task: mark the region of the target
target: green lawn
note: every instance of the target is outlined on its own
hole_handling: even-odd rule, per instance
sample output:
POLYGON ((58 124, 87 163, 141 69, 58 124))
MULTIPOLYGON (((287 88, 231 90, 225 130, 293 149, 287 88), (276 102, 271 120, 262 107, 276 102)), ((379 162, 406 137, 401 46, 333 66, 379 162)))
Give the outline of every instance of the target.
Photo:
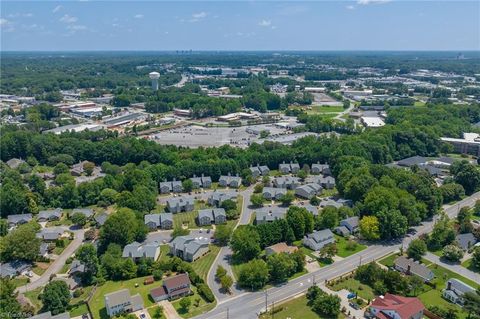
POLYGON ((480 273, 480 269, 477 268, 473 265, 472 260, 471 258, 467 260, 462 263, 462 266, 474 272, 480 273))
POLYGON ((210 268, 219 252, 220 248, 219 246, 212 244, 208 247, 210 248, 210 252, 196 261, 192 262, 192 266, 198 275, 206 281, 207 275, 210 268))
POLYGON ((322 113, 327 113, 334 112, 338 113, 343 111, 344 110, 343 106, 335 106, 321 105, 323 106, 317 105, 313 105, 315 106, 311 106, 313 112, 322 113))
POLYGON ((456 310, 458 313, 458 318, 461 319, 467 318, 468 314, 462 310, 462 308, 455 304, 451 303, 446 300, 441 296, 441 292, 437 290, 432 289, 418 296, 418 297, 427 307, 431 305, 434 305, 446 310, 451 309, 456 310))
POLYGON ((28 283, 29 282, 29 278, 28 277, 20 276, 21 277, 16 277, 12 279, 11 278, 11 282, 16 286, 14 287, 19 287, 24 285, 28 283))
POLYGON ((75 317, 80 316, 86 313, 88 313, 88 308, 86 303, 81 303, 76 305, 75 305, 70 308, 69 311, 71 317, 75 317))
POLYGON ((41 276, 48 268, 50 264, 51 263, 37 262, 33 268, 32 269, 33 272, 38 275, 41 276))
POLYGON ((108 318, 105 307, 104 296, 109 293, 114 292, 118 290, 127 288, 130 292, 131 296, 138 293, 141 295, 144 302, 144 306, 148 307, 155 304, 149 295, 150 290, 157 287, 161 285, 161 281, 148 285, 144 285, 143 282, 145 278, 151 276, 146 276, 124 281, 106 281, 103 285, 98 287, 89 302, 92 313, 94 319, 108 318), (135 287, 135 284, 138 284, 138 287, 135 287))
POLYGON ((393 267, 395 259, 400 256, 396 253, 394 253, 378 261, 381 264, 388 267, 393 267))
MULTIPOLYGON (((305 295, 294 299, 280 304, 281 305, 275 305, 274 312, 274 316, 272 316, 272 313, 264 314, 259 317, 261 319, 268 319, 272 318, 281 319, 320 319, 328 319, 320 316, 311 310, 311 309, 307 304, 307 299, 305 295)), ((345 318, 343 314, 340 314, 338 318, 345 318)))
POLYGON ((348 291, 357 293, 359 297, 368 300, 372 300, 375 296, 373 289, 369 286, 361 283, 357 280, 353 278, 349 278, 347 279, 337 279, 335 283, 329 286, 332 290, 337 291, 344 289, 348 290, 348 291))
POLYGON ((419 101, 415 101, 414 104, 415 107, 421 107, 425 106, 425 102, 419 101))
POLYGON ((57 246, 53 249, 53 254, 58 255, 60 255, 71 242, 71 241, 73 241, 68 238, 64 238, 62 239, 63 243, 63 247, 57 246))
POLYGON ((215 307, 216 303, 208 303, 196 292, 196 287, 192 286, 192 290, 194 294, 188 297, 191 301, 191 305, 188 311, 187 311, 180 306, 180 299, 171 302, 173 306, 181 317, 186 318, 191 318, 211 310, 215 307), (197 298, 200 300, 199 307, 195 306, 197 298))
POLYGON ((31 302, 34 306, 35 310, 35 312, 39 311, 43 306, 43 304, 39 297, 41 293, 42 289, 41 287, 34 290, 29 291, 24 294, 31 302))
POLYGON ((187 227, 189 228, 211 228, 211 226, 198 226, 197 223, 198 210, 203 209, 208 207, 205 203, 197 201, 195 201, 194 208, 194 210, 190 212, 183 212, 177 213, 173 215, 174 227, 179 227, 183 225, 189 226, 187 227))
POLYGON ((359 252, 367 248, 367 246, 362 244, 356 243, 355 241, 355 246, 349 247, 348 248, 348 244, 349 240, 341 236, 335 235, 336 240, 337 254, 339 257, 343 257, 344 258, 359 252))
MULTIPOLYGON (((156 318, 155 315, 156 317, 157 308, 158 310, 159 306, 154 306, 152 307, 151 307, 147 309, 149 314, 151 318, 156 318)), ((163 313, 163 312, 162 310, 162 314, 160 318, 164 318, 165 317, 163 313)))

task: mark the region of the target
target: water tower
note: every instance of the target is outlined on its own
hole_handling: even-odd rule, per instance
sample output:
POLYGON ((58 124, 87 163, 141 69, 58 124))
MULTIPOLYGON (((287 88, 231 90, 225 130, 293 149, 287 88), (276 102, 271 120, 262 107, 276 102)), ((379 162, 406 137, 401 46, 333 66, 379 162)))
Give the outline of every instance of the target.
POLYGON ((158 85, 158 80, 160 76, 161 75, 157 72, 153 72, 149 73, 149 78, 153 81, 151 82, 152 88, 152 90, 157 91, 159 86, 158 85))

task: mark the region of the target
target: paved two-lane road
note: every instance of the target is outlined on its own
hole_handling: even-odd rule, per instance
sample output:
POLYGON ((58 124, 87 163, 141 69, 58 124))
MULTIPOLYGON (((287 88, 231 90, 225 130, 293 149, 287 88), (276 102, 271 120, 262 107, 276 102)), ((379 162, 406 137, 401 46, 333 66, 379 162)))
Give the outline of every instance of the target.
MULTIPOLYGON (((422 225, 415 227, 416 233, 412 236, 404 238, 404 240, 380 245, 372 245, 363 251, 321 269, 313 273, 302 276, 280 286, 274 287, 267 290, 267 297, 269 306, 272 301, 277 303, 305 292, 313 283, 313 277, 317 283, 332 279, 344 274, 353 271, 361 263, 363 264, 380 258, 396 251, 402 246, 407 247, 411 240, 431 231, 436 220, 424 222, 422 225)), ((219 301, 216 308, 209 312, 196 317, 199 319, 222 319, 227 318, 227 310, 230 318, 241 319, 252 319, 257 318, 257 314, 265 309, 265 292, 256 292, 250 293, 246 292, 223 300, 219 301)), ((468 206, 473 206, 480 197, 480 191, 454 205, 444 206, 444 210, 450 218, 455 217, 461 207, 468 206)))

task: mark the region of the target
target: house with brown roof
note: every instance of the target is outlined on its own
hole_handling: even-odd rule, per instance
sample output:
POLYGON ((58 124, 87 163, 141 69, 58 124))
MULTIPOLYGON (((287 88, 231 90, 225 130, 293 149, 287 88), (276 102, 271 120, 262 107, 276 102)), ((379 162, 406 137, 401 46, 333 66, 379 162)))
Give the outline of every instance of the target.
POLYGON ((188 274, 184 273, 165 279, 162 286, 155 288, 150 291, 150 295, 155 302, 158 302, 163 300, 170 299, 170 300, 189 295, 192 293, 190 286, 191 284, 188 274))
POLYGON ((425 308, 421 301, 417 298, 405 297, 387 293, 385 296, 381 296, 373 300, 368 310, 369 317, 381 319, 422 319, 425 308))
POLYGON ((290 254, 296 252, 298 249, 298 247, 294 246, 290 246, 285 243, 286 242, 282 242, 267 247, 265 248, 265 252, 267 256, 277 253, 285 253, 290 254))

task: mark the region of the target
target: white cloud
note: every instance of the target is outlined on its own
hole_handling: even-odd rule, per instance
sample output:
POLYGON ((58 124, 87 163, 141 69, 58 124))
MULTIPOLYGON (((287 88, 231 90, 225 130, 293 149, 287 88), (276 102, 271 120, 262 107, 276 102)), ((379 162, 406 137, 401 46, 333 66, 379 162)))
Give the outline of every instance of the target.
POLYGON ((31 13, 11 13, 13 14, 9 14, 8 17, 10 18, 25 17, 30 18, 28 17, 33 17, 33 14, 31 13))
POLYGON ((78 18, 73 16, 71 16, 67 14, 66 14, 58 20, 61 22, 67 23, 69 24, 74 23, 78 21, 78 18))
POLYGON ((391 2, 391 0, 358 0, 357 3, 357 4, 362 5, 377 4, 381 4, 391 2))
POLYGON ((52 11, 52 13, 56 13, 62 9, 63 7, 60 5, 56 6, 52 11))
POLYGON ((188 21, 192 23, 200 21, 206 18, 208 14, 206 12, 202 11, 203 12, 194 13, 192 14, 192 18, 188 21))
POLYGON ((0 18, 0 23, 1 31, 4 32, 11 32, 15 31, 15 27, 13 26, 12 22, 6 19, 2 18, 0 18))
POLYGON ((345 7, 346 9, 350 10, 354 10, 355 8, 355 6, 351 5, 349 5, 345 7))
POLYGON ((9 24, 10 22, 9 20, 2 18, 0 18, 0 26, 5 26, 9 24))
POLYGON ((133 17, 136 19, 143 19, 144 17, 144 15, 142 14, 137 14, 133 17))
POLYGON ((84 25, 70 25, 66 27, 68 28, 66 29, 73 31, 81 31, 89 29, 84 25))
POLYGON ((271 26, 271 20, 266 20, 264 19, 262 20, 257 24, 262 27, 267 27, 271 26))

